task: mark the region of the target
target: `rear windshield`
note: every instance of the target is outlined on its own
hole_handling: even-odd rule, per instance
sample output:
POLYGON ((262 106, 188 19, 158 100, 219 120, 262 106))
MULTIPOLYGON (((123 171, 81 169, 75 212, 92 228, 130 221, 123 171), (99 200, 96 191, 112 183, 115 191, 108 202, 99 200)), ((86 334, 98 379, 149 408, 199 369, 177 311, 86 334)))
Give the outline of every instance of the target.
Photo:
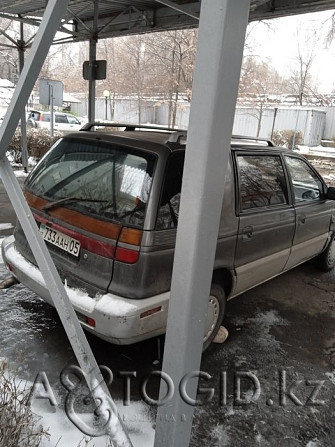
POLYGON ((78 139, 62 139, 55 145, 41 161, 29 176, 25 186, 28 191, 35 195, 46 199, 52 203, 52 207, 68 207, 77 211, 107 220, 138 226, 143 226, 146 205, 150 192, 152 177, 156 159, 155 155, 123 146, 95 141, 85 141, 78 139))

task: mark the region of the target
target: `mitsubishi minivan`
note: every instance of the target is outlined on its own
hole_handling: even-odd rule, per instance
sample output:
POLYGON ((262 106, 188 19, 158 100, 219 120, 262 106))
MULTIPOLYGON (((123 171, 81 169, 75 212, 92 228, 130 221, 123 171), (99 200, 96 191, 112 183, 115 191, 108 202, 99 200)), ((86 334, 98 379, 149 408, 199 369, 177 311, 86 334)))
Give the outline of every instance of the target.
MULTIPOLYGON (((165 333, 166 326, 185 152, 186 132, 122 125, 101 129, 90 123, 79 132, 69 134, 58 141, 31 172, 24 185, 25 196, 83 327, 103 339, 116 344, 129 344, 165 333)), ((229 160, 212 283, 204 332, 204 348, 208 347, 220 328, 227 300, 312 258, 321 269, 330 270, 335 265, 334 235, 334 188, 328 188, 320 175, 303 157, 291 151, 276 147, 269 141, 243 137, 233 137, 229 151, 229 160)), ((2 246, 3 259, 14 276, 50 304, 52 300, 21 227, 18 222, 13 236, 4 240, 2 246)))

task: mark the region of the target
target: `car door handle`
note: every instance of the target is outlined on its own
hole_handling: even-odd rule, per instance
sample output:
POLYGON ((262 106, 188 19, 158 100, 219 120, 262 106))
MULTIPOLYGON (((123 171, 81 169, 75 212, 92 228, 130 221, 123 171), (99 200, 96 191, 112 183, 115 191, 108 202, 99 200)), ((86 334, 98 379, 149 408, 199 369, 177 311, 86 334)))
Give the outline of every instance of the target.
POLYGON ((252 226, 248 226, 244 228, 243 228, 241 232, 242 234, 242 240, 247 241, 251 239, 252 237, 253 232, 253 228, 252 226))
POLYGON ((304 224, 306 221, 306 215, 302 214, 298 216, 298 222, 302 224, 304 224))

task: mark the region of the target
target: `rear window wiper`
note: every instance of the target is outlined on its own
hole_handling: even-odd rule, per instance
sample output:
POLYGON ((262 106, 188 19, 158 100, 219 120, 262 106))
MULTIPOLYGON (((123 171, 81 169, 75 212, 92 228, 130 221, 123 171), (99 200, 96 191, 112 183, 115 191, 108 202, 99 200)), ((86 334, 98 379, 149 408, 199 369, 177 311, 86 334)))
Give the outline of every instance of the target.
POLYGON ((44 211, 46 211, 59 205, 60 205, 73 202, 87 202, 106 203, 107 201, 108 200, 104 200, 85 198, 76 197, 72 196, 74 197, 70 197, 62 198, 60 199, 47 204, 41 209, 44 211))

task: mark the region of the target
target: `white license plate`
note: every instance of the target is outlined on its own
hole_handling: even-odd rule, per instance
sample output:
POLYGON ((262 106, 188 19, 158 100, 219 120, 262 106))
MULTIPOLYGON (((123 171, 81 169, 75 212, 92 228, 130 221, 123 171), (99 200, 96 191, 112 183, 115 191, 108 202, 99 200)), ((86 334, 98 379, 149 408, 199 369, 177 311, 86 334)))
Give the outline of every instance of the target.
POLYGON ((40 224, 40 232, 44 240, 69 253, 77 257, 79 256, 80 248, 80 242, 75 239, 49 227, 44 224, 40 224))

